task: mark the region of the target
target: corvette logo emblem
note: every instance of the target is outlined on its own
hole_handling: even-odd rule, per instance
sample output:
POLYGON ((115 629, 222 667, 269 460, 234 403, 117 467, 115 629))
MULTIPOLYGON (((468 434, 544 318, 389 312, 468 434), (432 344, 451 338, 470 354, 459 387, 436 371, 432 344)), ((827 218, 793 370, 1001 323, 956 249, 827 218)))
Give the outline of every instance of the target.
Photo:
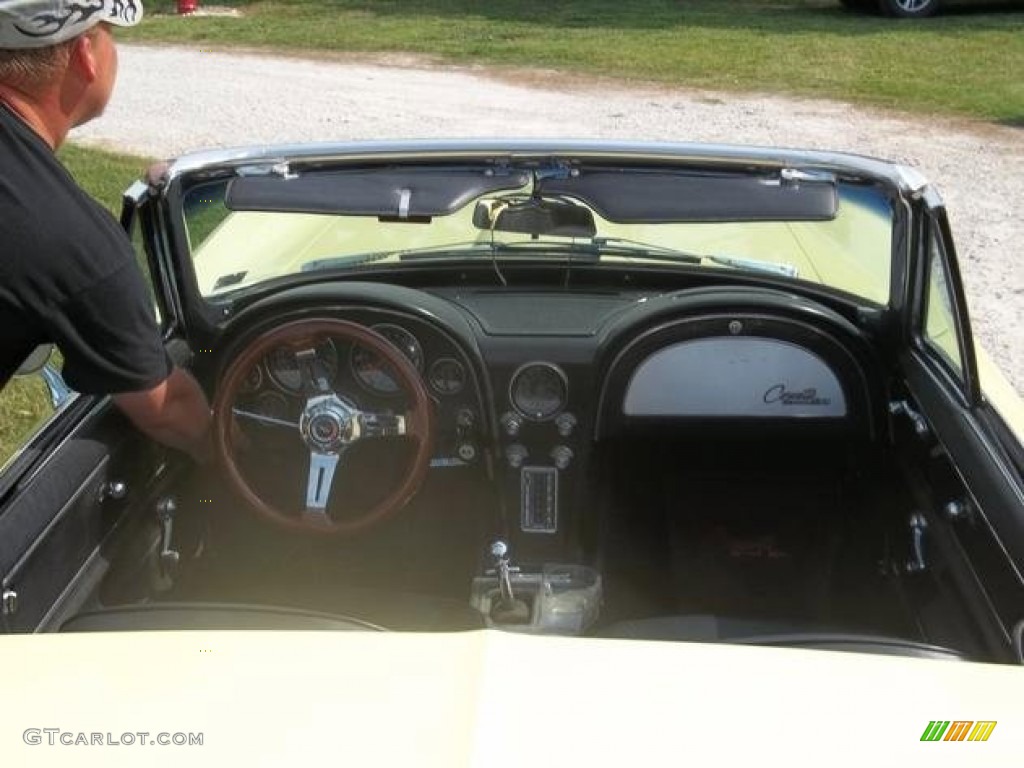
POLYGON ((831 399, 819 397, 816 388, 806 388, 801 391, 788 391, 785 384, 779 383, 768 389, 765 393, 763 399, 766 404, 780 403, 784 406, 797 405, 825 406, 831 404, 831 399))

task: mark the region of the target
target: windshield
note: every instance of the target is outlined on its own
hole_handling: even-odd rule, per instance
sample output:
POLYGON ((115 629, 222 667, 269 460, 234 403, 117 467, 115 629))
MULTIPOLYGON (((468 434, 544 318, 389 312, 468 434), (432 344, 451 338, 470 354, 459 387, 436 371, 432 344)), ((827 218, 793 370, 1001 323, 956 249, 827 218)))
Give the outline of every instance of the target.
POLYGON ((530 197, 531 185, 501 193, 491 189, 425 215, 382 215, 374 209, 372 188, 364 205, 357 188, 348 188, 340 211, 312 212, 304 208, 331 208, 330 204, 311 205, 307 192, 297 204, 294 193, 266 206, 276 210, 248 210, 266 191, 290 183, 285 179, 261 179, 259 194, 233 195, 228 181, 209 182, 190 187, 184 195, 183 214, 200 291, 204 297, 213 298, 275 278, 318 270, 354 270, 371 263, 376 269, 411 261, 544 259, 609 264, 638 263, 685 269, 743 270, 830 286, 883 305, 889 301, 893 208, 884 193, 872 186, 835 182, 833 209, 825 216, 771 214, 754 221, 760 200, 747 201, 742 220, 693 220, 708 214, 688 210, 673 221, 674 203, 652 202, 649 207, 630 189, 631 207, 624 215, 625 204, 608 214, 607 206, 561 193, 542 200, 530 197), (516 208, 532 215, 530 205, 569 223, 563 227, 546 220, 539 230, 516 219, 510 227, 490 214, 516 208), (571 209, 567 219, 560 210, 571 209))

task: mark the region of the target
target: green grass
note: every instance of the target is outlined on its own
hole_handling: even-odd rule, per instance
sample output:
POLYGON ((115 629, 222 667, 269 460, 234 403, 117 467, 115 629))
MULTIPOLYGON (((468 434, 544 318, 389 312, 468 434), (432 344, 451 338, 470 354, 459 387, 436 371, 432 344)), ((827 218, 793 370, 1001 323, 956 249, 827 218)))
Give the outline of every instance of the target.
POLYGON ((186 43, 202 47, 245 46, 287 51, 419 53, 446 62, 539 67, 710 89, 782 92, 814 97, 827 97, 907 110, 961 115, 1024 126, 1024 13, 1022 4, 961 9, 927 20, 903 21, 850 13, 835 0, 522 0, 500 2, 475 0, 275 0, 271 2, 220 2, 240 9, 242 18, 176 16, 169 0, 148 2, 146 22, 122 33, 122 40, 186 43))
POLYGON ((64 144, 58 153, 58 157, 74 177, 81 187, 98 200, 117 217, 120 217, 122 194, 133 182, 141 177, 151 161, 144 158, 84 148, 71 144, 64 144))
POLYGON ((0 394, 0 468, 4 465, 18 447, 23 445, 28 436, 34 433, 48 416, 53 412, 45 386, 40 377, 34 376, 11 380, 0 394))
MULTIPOLYGON (((140 158, 85 149, 65 144, 58 156, 84 188, 100 201, 118 217, 120 213, 122 193, 147 165, 147 161, 140 158)), ((4 465, 18 447, 42 426, 53 411, 46 388, 39 375, 12 379, 0 393, 0 468, 4 465)), ((59 355, 55 355, 55 364, 60 365, 59 355)))

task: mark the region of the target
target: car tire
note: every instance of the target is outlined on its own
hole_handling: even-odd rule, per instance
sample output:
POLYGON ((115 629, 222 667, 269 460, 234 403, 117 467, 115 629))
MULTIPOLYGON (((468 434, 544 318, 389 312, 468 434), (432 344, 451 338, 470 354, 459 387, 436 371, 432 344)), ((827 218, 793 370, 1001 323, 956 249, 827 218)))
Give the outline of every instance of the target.
POLYGON ((940 7, 940 0, 879 0, 880 8, 886 15, 903 18, 922 18, 933 15, 940 7))

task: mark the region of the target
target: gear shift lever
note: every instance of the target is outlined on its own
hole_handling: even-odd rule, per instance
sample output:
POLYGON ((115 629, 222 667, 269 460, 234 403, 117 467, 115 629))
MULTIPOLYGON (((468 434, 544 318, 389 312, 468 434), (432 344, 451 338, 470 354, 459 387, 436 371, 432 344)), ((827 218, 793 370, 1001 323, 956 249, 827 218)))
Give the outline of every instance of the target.
POLYGON ((490 550, 491 555, 494 559, 494 565, 497 576, 502 606, 510 609, 514 603, 514 595, 511 582, 511 566, 508 554, 509 550, 507 543, 501 540, 497 540, 492 543, 490 550))
POLYGON ((491 544, 490 553, 493 559, 498 582, 499 600, 491 605, 490 614, 493 621, 499 624, 524 624, 529 622, 530 610, 526 602, 516 599, 512 587, 511 573, 514 569, 510 561, 508 544, 502 540, 496 540, 491 544))

